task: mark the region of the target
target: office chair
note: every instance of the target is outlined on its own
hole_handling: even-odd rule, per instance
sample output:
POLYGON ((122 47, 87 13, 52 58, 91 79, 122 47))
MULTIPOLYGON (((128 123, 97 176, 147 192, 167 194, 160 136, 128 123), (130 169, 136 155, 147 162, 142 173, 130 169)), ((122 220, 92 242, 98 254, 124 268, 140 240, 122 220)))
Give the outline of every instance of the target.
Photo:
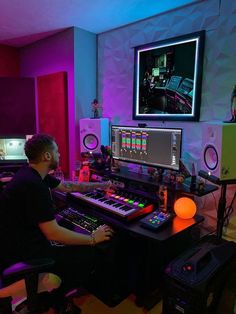
POLYGON ((26 296, 27 300, 27 307, 28 313, 40 313, 40 307, 38 293, 45 291, 50 291, 59 287, 61 282, 60 278, 52 273, 48 273, 49 268, 54 264, 54 260, 47 258, 31 260, 30 261, 17 263, 3 270, 0 276, 0 314, 12 314, 12 300, 17 298, 26 296), (11 280, 12 284, 5 284, 6 280, 11 280))

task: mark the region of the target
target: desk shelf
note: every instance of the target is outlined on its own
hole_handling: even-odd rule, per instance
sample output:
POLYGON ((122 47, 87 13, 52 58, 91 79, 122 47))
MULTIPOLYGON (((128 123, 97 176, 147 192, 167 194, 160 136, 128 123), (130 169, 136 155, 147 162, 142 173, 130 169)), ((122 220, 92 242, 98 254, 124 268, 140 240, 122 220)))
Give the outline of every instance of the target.
POLYGON ((118 173, 111 173, 107 174, 107 175, 114 180, 123 180, 126 182, 136 182, 139 184, 148 186, 151 190, 155 189, 156 191, 158 190, 160 185, 164 185, 167 186, 168 190, 173 193, 177 193, 180 194, 181 192, 201 197, 218 190, 218 186, 211 184, 205 184, 204 188, 201 190, 196 190, 192 191, 190 188, 190 180, 189 178, 185 180, 182 184, 171 184, 163 182, 159 182, 151 178, 150 176, 133 172, 122 172, 118 173))

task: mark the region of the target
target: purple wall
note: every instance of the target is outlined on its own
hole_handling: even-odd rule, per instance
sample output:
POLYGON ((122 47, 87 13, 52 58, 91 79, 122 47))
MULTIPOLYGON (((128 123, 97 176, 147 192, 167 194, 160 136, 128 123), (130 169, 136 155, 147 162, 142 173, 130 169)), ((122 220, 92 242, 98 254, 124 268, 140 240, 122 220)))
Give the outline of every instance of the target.
MULTIPOLYGON (((91 117, 92 112, 91 109, 91 103, 94 98, 96 98, 97 76, 97 40, 96 35, 90 32, 77 28, 75 28, 74 37, 74 75, 75 89, 74 93, 75 97, 75 137, 78 148, 81 138, 80 140, 79 120, 82 118, 86 118, 91 117)), ((79 149, 76 149, 76 159, 80 159, 79 156, 79 149)))
POLYGON ((17 48, 4 45, 0 45, 0 135, 20 135, 31 134, 35 132, 35 97, 34 78, 20 78, 20 56, 19 49, 17 48))
POLYGON ((35 86, 33 78, 5 77, 0 77, 0 136, 9 135, 21 135, 34 134, 36 130, 35 115, 35 86))
MULTIPOLYGON (((27 46, 20 49, 21 72, 21 76, 28 77, 36 77, 42 75, 50 74, 63 71, 67 72, 68 82, 68 112, 69 138, 70 140, 69 145, 70 169, 75 163, 75 149, 76 151, 75 142, 75 110, 74 87, 74 29, 72 28, 27 46)), ((57 105, 55 102, 55 111, 57 105)))
MULTIPOLYGON (((21 56, 21 76, 26 76, 35 77, 63 71, 67 72, 68 86, 68 109, 69 143, 69 152, 70 174, 74 168, 76 159, 79 159, 80 152, 79 137, 79 121, 81 118, 88 117, 90 113, 90 103, 96 96, 96 70, 97 66, 96 45, 96 35, 78 28, 71 28, 67 30, 39 41, 31 45, 25 47, 20 50, 21 56)), ((55 108, 56 111, 56 103, 55 108)))
POLYGON ((20 64, 19 51, 18 49, 14 47, 10 47, 5 45, 0 45, 0 77, 19 77, 20 69, 20 64))

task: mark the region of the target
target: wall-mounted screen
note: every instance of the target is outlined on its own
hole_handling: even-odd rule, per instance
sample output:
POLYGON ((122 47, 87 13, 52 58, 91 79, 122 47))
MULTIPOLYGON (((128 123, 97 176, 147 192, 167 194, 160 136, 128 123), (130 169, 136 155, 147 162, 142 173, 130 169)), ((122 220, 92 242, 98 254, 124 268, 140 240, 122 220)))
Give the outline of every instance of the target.
POLYGON ((199 120, 200 110, 202 76, 204 45, 205 31, 202 31, 170 39, 141 46, 135 48, 134 94, 133 118, 147 120, 166 120, 195 121, 199 120))
POLYGON ((1 137, 0 140, 0 163, 6 163, 10 164, 11 163, 17 163, 26 162, 27 158, 24 152, 24 146, 26 141, 26 137, 22 136, 23 137, 13 136, 7 136, 5 137, 1 137))
POLYGON ((132 163, 136 163, 147 166, 158 167, 176 170, 179 170, 179 163, 181 155, 182 129, 176 128, 161 128, 147 127, 143 128, 130 126, 117 126, 113 125, 111 128, 111 138, 112 156, 114 159, 132 163))

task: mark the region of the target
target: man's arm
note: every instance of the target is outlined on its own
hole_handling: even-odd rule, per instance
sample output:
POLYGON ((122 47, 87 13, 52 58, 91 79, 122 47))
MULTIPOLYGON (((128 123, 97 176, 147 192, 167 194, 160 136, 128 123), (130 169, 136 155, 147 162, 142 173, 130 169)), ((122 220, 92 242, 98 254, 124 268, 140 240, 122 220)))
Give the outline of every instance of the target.
POLYGON ((42 232, 49 241, 54 241, 58 242, 62 244, 73 245, 94 245, 100 242, 106 241, 110 239, 113 234, 113 231, 109 226, 105 225, 101 226, 90 235, 87 235, 75 232, 67 229, 59 225, 58 224, 56 220, 50 220, 52 221, 42 222, 44 223, 39 223, 39 226, 42 232))
POLYGON ((87 192, 92 191, 97 188, 100 188, 105 190, 110 188, 112 184, 111 185, 111 181, 99 182, 79 182, 77 183, 73 182, 66 181, 62 182, 55 188, 62 192, 87 192))

